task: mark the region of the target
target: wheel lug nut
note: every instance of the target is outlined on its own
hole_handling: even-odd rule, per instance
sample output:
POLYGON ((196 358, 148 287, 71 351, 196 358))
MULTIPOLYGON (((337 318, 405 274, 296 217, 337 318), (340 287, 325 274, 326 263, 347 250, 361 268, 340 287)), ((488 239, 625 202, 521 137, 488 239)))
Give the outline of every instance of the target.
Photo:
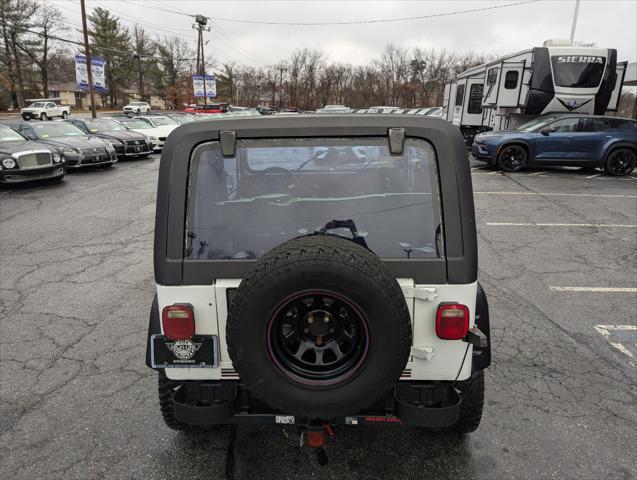
POLYGON ((309 329, 305 328, 304 331, 305 334, 308 334, 309 333, 309 329))
POLYGON ((323 320, 324 320, 325 323, 329 323, 330 319, 329 320, 329 316, 325 316, 323 320))
POLYGON ((311 324, 314 322, 314 319, 312 315, 310 315, 307 320, 308 323, 311 324))

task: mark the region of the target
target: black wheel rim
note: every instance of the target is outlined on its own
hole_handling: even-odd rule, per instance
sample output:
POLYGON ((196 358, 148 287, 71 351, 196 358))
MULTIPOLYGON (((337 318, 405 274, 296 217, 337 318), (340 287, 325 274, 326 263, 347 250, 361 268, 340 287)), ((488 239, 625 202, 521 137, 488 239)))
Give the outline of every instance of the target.
POLYGON ((635 158, 635 154, 627 150, 620 150, 611 154, 609 161, 609 169, 612 174, 617 175, 624 175, 630 172, 634 168, 635 158))
POLYGON ((284 375, 299 383, 307 385, 332 385, 343 381, 356 373, 366 358, 369 347, 369 338, 367 324, 358 307, 350 300, 333 292, 317 290, 300 292, 282 301, 275 309, 269 324, 267 336, 268 353, 275 364, 284 375))
POLYGON ((501 159, 502 165, 505 169, 512 171, 516 171, 521 169, 525 166, 526 160, 526 153, 522 147, 516 146, 509 146, 503 150, 501 159))

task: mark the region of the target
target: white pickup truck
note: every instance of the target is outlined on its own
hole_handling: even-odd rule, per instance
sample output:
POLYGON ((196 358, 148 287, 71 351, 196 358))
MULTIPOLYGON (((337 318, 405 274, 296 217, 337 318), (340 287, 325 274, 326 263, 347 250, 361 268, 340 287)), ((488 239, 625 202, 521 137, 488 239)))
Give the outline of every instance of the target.
POLYGON ((21 115, 23 119, 27 121, 33 118, 42 120, 46 120, 55 117, 59 117, 66 119, 71 113, 71 106, 64 106, 56 104, 54 101, 36 101, 31 103, 28 107, 21 109, 21 115))

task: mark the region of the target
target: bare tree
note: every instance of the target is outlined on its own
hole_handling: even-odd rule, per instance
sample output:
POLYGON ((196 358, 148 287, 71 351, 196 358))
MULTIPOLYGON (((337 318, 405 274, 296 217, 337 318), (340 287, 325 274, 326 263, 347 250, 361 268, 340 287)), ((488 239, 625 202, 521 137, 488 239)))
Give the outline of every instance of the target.
POLYGON ((58 61, 62 52, 53 50, 57 42, 50 37, 55 36, 67 30, 62 21, 63 17, 62 12, 56 7, 47 3, 43 3, 38 9, 31 29, 38 32, 37 38, 33 39, 24 38, 20 40, 16 40, 16 46, 36 65, 40 72, 41 84, 41 88, 43 96, 48 96, 49 71, 52 64, 58 61))
POLYGON ((31 0, 0 0, 0 22, 5 52, 5 61, 9 71, 9 81, 14 108, 18 108, 24 106, 24 87, 22 58, 18 45, 27 33, 30 28, 29 20, 36 15, 39 8, 38 4, 31 0))
POLYGON ((147 81, 146 74, 147 70, 155 65, 155 61, 151 58, 154 54, 156 50, 156 45, 147 34, 143 27, 135 24, 132 36, 132 42, 135 53, 134 57, 137 63, 137 74, 138 92, 140 99, 147 101, 147 93, 150 88, 149 82, 147 81))

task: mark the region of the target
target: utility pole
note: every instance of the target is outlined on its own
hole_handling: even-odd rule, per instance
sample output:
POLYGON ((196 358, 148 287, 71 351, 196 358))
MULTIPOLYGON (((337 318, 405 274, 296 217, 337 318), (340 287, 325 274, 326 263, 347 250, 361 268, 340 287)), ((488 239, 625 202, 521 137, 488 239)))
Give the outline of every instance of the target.
POLYGON ((88 76, 88 84, 91 106, 92 118, 96 118, 95 95, 94 97, 93 83, 92 68, 89 45, 85 5, 85 1, 81 0, 81 13, 82 17, 83 33, 85 53, 88 76))
POLYGON ((283 75, 284 71, 287 71, 283 63, 279 65, 280 76, 279 99, 279 111, 282 107, 283 99, 283 75))
POLYGON ((573 45, 578 15, 579 9, 580 0, 575 0, 575 7, 573 17, 570 39, 571 46, 573 45))
POLYGON ((204 107, 205 109, 207 105, 207 100, 205 68, 204 45, 202 32, 212 30, 208 25, 207 27, 208 18, 202 15, 196 15, 195 19, 195 23, 192 27, 198 30, 197 62, 196 69, 198 75, 202 75, 203 79, 204 107))

